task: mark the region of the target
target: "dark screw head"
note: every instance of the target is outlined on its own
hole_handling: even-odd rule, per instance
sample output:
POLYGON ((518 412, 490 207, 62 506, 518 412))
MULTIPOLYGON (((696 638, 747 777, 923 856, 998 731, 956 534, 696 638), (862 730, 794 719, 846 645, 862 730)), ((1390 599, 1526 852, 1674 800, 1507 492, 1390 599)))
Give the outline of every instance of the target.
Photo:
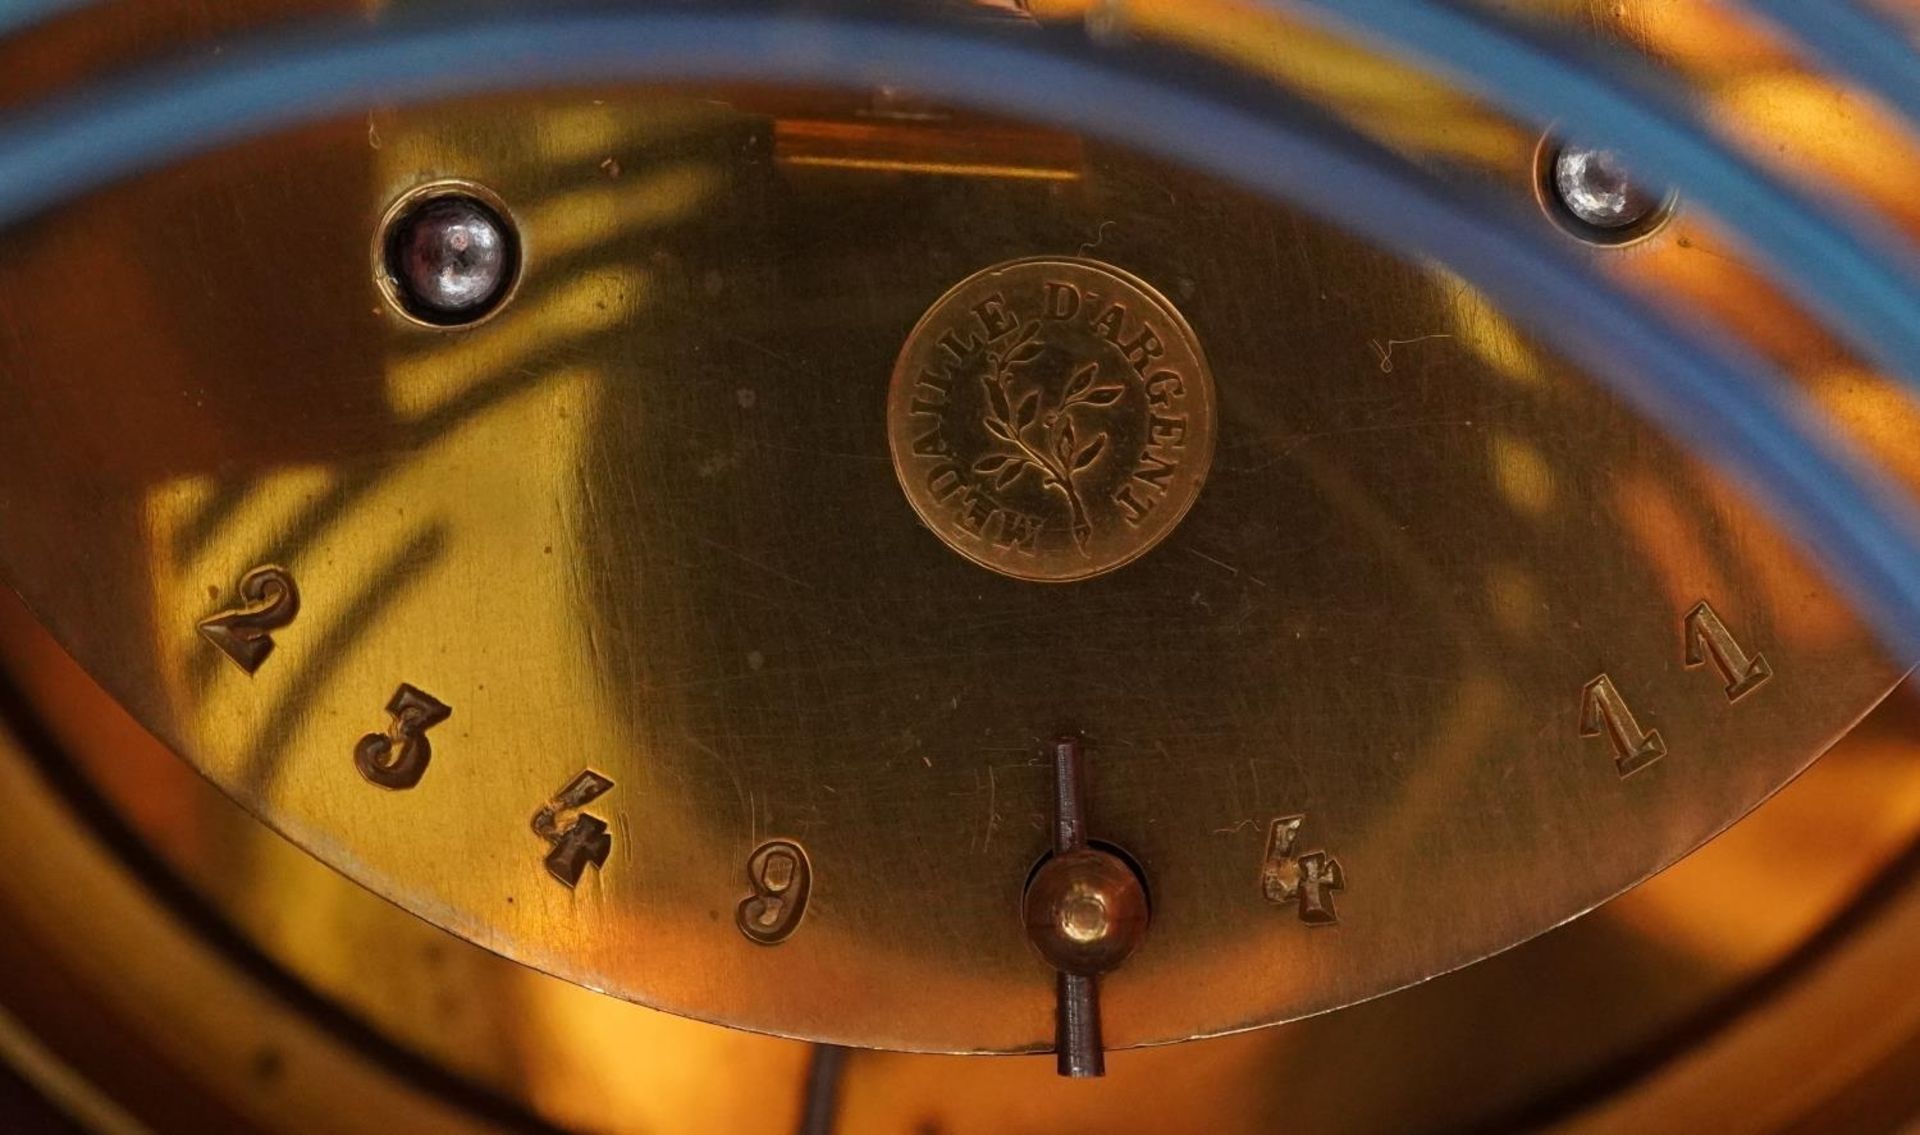
POLYGON ((391 218, 383 247, 389 295, 407 314, 420 321, 443 326, 471 323, 493 312, 509 293, 519 264, 515 236, 500 211, 475 196, 457 191, 428 192, 399 208, 391 218))
POLYGON ((1144 886, 1129 865, 1115 855, 1095 847, 1054 856, 1041 865, 1029 885, 1024 898, 1024 917, 1029 938, 1045 960, 1061 972, 1083 976, 1094 976, 1117 968, 1144 940, 1150 916, 1144 886))

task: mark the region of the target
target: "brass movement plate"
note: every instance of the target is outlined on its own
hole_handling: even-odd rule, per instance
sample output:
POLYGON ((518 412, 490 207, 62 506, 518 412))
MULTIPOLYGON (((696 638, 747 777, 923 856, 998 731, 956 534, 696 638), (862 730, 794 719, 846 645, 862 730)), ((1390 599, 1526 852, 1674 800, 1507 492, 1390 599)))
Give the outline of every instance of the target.
MULTIPOLYGON (((1906 994, 1920 945, 1920 889, 1910 848, 1920 827, 1920 709, 1908 687, 1792 784, 1703 850, 1591 915, 1481 964, 1350 1010, 1211 1041, 1111 1054, 1110 1076, 1097 1083, 1058 1079, 1051 1058, 981 1059, 856 1051, 846 1062, 836 1134, 893 1135, 917 1129, 968 1135, 1089 1126, 1123 1135, 1202 1130, 1220 1135, 1271 1135, 1278 1115, 1292 1128, 1334 1133, 1542 1129, 1628 1133, 1680 1125, 1775 1133, 1798 1115, 1819 1130, 1833 1127, 1835 1096, 1920 1031, 1920 1004, 1906 994), (1861 927, 1854 895, 1898 898, 1861 927), (1651 1078, 1621 1073, 1653 1054, 1661 1058, 1651 1078), (1832 927, 1836 912, 1854 928, 1833 949, 1832 927)), ((807 1074, 808 1046, 679 1020, 547 977, 449 937, 351 883, 252 820, 132 723, 9 598, 0 595, 0 649, 6 668, 80 777, 99 789, 147 847, 296 982, 275 988, 178 920, 121 865, 84 814, 69 808, 0 735, 0 793, 10 809, 0 832, 0 1003, 156 1131, 206 1131, 217 1099, 267 1130, 317 1135, 387 1128, 500 1131, 505 1100, 553 1126, 618 1133, 752 1133, 795 1129, 807 1074), (149 1040, 161 1059, 190 1076, 196 1093, 128 1052, 128 1040, 149 1040), (54 981, 36 949, 85 979, 88 1001, 54 981), (330 1020, 312 1009, 316 991, 337 1011, 330 1020), (342 1037, 341 1015, 367 1028, 342 1037)), ((1909 1051, 1893 1086, 1904 1100, 1918 1092, 1909 1051)), ((0 1033, 0 1061, 15 1054, 0 1033)))
MULTIPOLYGON (((1124 151, 1049 138, 1041 172, 972 155, 977 173, 784 162, 779 125, 810 99, 604 91, 364 116, 246 145, 113 189, 6 234, 0 262, 0 568, 51 630, 145 726, 295 843, 426 920, 548 972, 652 1006, 770 1032, 909 1049, 1010 1052, 1051 1045, 1053 982, 1020 933, 1021 884, 1048 844, 1046 736, 1086 731, 1098 833, 1137 860, 1152 892, 1147 946, 1101 985, 1107 1042, 1118 1047, 1227 1031, 1340 1007, 1481 959, 1593 906, 1685 853, 1782 785, 1883 695, 1902 669, 1740 495, 1530 340, 1459 279, 1387 256, 1319 223, 1124 151), (1113 278, 1153 281, 1204 342, 1217 396, 1205 486, 1153 543, 1106 553, 1092 512, 1087 550, 1131 564, 1059 587, 982 569, 929 533, 902 490, 886 407, 901 347, 954 283, 992 264, 1097 260, 1113 278), (394 315, 365 267, 369 236, 393 200, 418 185, 455 176, 489 186, 519 225, 526 255, 514 301, 471 331, 422 328, 394 315)), ((1738 283, 1740 271, 1685 214, 1627 255, 1738 283)))
POLYGON ((999 264, 968 277, 937 301, 910 333, 893 372, 888 401, 889 441, 902 488, 925 524, 959 554, 1002 574, 1037 581, 1077 581, 1117 569, 1154 547, 1174 529, 1198 495, 1213 455, 1213 383, 1196 337, 1172 304, 1146 283, 1110 265, 1075 258, 1034 258, 999 264))

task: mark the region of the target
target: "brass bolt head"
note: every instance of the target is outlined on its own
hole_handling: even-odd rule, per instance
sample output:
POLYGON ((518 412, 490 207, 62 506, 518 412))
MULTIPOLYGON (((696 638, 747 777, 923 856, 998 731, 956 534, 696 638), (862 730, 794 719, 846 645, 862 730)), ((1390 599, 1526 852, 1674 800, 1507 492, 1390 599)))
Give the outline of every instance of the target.
POLYGON ((1091 977, 1114 969, 1143 943, 1149 920, 1147 897, 1140 879, 1128 864, 1109 852, 1091 848, 1050 857, 1035 874, 1024 897, 1024 916, 1029 939, 1045 960, 1060 972, 1091 977))

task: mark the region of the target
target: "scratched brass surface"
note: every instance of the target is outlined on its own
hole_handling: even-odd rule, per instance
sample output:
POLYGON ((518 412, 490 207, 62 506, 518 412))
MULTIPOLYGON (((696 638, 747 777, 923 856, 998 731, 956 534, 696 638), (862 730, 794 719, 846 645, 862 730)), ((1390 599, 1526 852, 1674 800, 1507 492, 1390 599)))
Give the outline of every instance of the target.
MULTIPOLYGON (((85 677, 14 603, 0 603, 0 667, 30 713, 7 709, 0 776, 9 822, 0 826, 0 1014, 30 1030, 46 1057, 83 1077, 91 1092, 158 1132, 520 1131, 543 1121, 567 1130, 758 1135, 794 1129, 807 1046, 679 1020, 539 975, 427 926, 324 867, 260 825, 170 755, 85 677), (136 840, 116 850, 46 766, 24 762, 14 736, 34 720, 54 764, 67 766, 136 840), (127 870, 127 860, 154 859, 267 963, 251 963, 127 870)), ((1061 1082, 1047 1057, 976 1059, 855 1052, 846 1067, 837 1132, 996 1135, 1096 1127, 1119 1135, 1197 1130, 1222 1133, 1512 1130, 1522 1121, 1565 1130, 1884 1131, 1916 1108, 1920 1007, 1910 979, 1920 946, 1914 843, 1920 832, 1920 715, 1910 690, 1891 700, 1805 775, 1711 845, 1597 912, 1487 962, 1341 1013, 1217 1040, 1112 1055, 1106 1081, 1061 1082)), ((0 1063, 19 1059, 13 1036, 0 1029, 0 1063)))
MULTIPOLYGON (((531 1124, 627 1132, 767 1132, 795 1126, 807 1046, 648 1011, 520 967, 432 927, 328 869, 241 811, 162 747, 80 672, 10 596, 0 603, 0 664, 29 711, 0 713, 0 799, 7 804, 0 845, 0 1026, 10 1017, 125 1114, 157 1132, 526 1132, 531 1124), (46 745, 36 755, 80 774, 78 791, 23 752, 22 738, 46 745), (75 806, 75 799, 99 799, 108 816, 75 806), (152 883, 154 866, 185 892, 152 883), (132 837, 118 846, 106 834, 114 829, 132 837)), ((17 1057, 0 1027, 0 1063, 17 1057)))
MULTIPOLYGON (((1051 982, 1018 933, 1019 884, 1045 845, 1041 738, 1066 725, 1091 733, 1099 834, 1133 853, 1154 892, 1150 944, 1103 986, 1109 1041, 1124 1045, 1200 1035, 1311 1013, 1421 980, 1522 940, 1629 886, 1723 827, 1801 768, 1878 698, 1897 674, 1846 610, 1738 498, 1440 270, 1402 263, 1313 222, 1107 146, 810 93, 603 91, 374 114, 262 141, 114 189, 2 238, 0 379, 13 412, 0 422, 0 567, 62 640, 144 724, 299 845, 422 917, 552 973, 667 1009, 769 1031, 904 1048, 1010 1051, 1049 1044, 1051 982), (1049 587, 983 574, 920 526, 893 478, 884 434, 887 375, 916 318, 946 289, 981 267, 1030 254, 1097 256, 1162 290, 1191 322, 1217 379, 1218 449, 1205 486, 1180 526, 1135 562, 1098 579, 1049 587), (398 193, 444 176, 478 180, 502 196, 527 240, 519 295, 483 328, 429 332, 390 314, 365 267, 373 226, 398 193), (196 631, 264 563, 297 580, 302 610, 250 678, 196 631), (790 938, 768 948, 734 928, 753 851, 773 837, 799 841, 812 868, 809 910, 790 938), (404 683, 450 707, 417 788, 383 791, 355 769, 356 744, 391 727, 385 707, 404 683), (1337 925, 1310 927, 1260 886, 1272 823, 1299 814, 1302 846, 1342 865, 1337 925), (613 782, 584 812, 607 826, 611 853, 570 888, 552 874, 534 816, 588 769, 613 782)), ((1782 306, 1684 205, 1672 226, 1610 263, 1789 361, 1871 443, 1905 422, 1878 382, 1782 306)), ((1532 137, 1496 122, 1487 135, 1518 145, 1511 195, 1524 200, 1532 137)), ((1485 115, 1470 107, 1415 137, 1442 144, 1485 115)), ((1498 173, 1504 149, 1471 150, 1498 173)))

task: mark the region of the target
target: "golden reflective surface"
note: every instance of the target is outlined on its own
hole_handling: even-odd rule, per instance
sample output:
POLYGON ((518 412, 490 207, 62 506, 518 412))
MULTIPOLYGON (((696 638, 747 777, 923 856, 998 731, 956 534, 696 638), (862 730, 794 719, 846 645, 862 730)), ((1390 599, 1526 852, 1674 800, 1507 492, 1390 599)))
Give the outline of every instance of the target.
MULTIPOLYGON (((540 1121, 582 1131, 752 1133, 796 1129, 808 1046, 678 1020, 547 978, 431 928, 334 873, 258 824, 160 747, 90 684, 14 604, 0 618, 5 671, 44 724, 42 757, 69 764, 138 842, 101 843, 100 815, 73 806, 75 788, 7 746, 0 763, 10 822, 0 829, 10 871, 0 874, 0 1004, 114 1105, 161 1131, 523 1130, 540 1121), (149 869, 128 874, 127 847, 138 861, 155 852, 214 921, 186 916, 149 869)), ((837 1130, 858 1132, 1219 1131, 1441 1131, 1539 1125, 1611 1132, 1715 1125, 1737 1131, 1873 1131, 1913 1108, 1920 1005, 1910 986, 1920 908, 1910 850, 1920 830, 1920 718, 1903 692, 1805 775, 1711 845, 1597 912, 1487 962, 1345 1012, 1217 1040, 1112 1055, 1109 1077, 1096 1083, 1059 1081, 1048 1057, 981 1059, 854 1052, 845 1067, 837 1130)), ((9 730, 31 727, 9 704, 9 730)))
MULTIPOLYGON (((1046 845, 1043 738, 1068 727, 1091 735, 1097 832, 1139 861, 1154 896, 1152 941, 1103 985, 1108 1041, 1123 1046, 1222 1032, 1343 1006, 1469 963, 1578 914, 1688 851, 1790 778, 1879 698, 1900 671, 1740 496, 1556 361, 1457 279, 1128 152, 875 98, 854 107, 804 92, 597 92, 376 114, 257 143, 110 191, 6 236, 0 365, 16 413, 0 422, 1 566, 40 616, 139 720, 294 842, 428 921, 569 980, 678 1012, 773 1032, 900 1049, 1016 1051, 1050 1044, 1051 983, 1019 932, 1020 886, 1046 845), (1183 521, 1126 570, 1058 588, 985 574, 928 536, 897 486, 887 442, 887 378, 917 319, 958 278, 1030 255, 1094 257, 1162 287, 1205 344, 1219 396, 1213 467, 1183 521), (526 260, 518 296, 482 327, 419 328, 383 305, 364 252, 395 198, 450 176, 486 184, 518 222, 526 260), (285 571, 301 601, 251 674, 206 639, 203 624, 251 609, 241 583, 265 565, 285 571), (739 931, 761 850, 782 839, 804 851, 806 917, 772 947, 739 931), (1309 925, 1306 897, 1266 894, 1278 821, 1300 816, 1298 852, 1339 862, 1334 922, 1309 925)), ((1705 318, 1772 310, 1738 262, 1711 256, 1711 221, 1686 215, 1615 262, 1705 318)), ((1787 313, 1765 329, 1802 375, 1843 374, 1842 408, 1875 382, 1787 313)), ((1533 136, 1497 123, 1446 153, 1478 155, 1526 194, 1533 136)), ((1360 76, 1330 44, 1288 58, 1305 79, 1360 76)), ((1485 113, 1464 102, 1403 130, 1442 141, 1485 113)), ((1414 90, 1388 70, 1367 80, 1383 114, 1414 90)), ((243 894, 272 887, 243 856, 219 865, 243 894)))

